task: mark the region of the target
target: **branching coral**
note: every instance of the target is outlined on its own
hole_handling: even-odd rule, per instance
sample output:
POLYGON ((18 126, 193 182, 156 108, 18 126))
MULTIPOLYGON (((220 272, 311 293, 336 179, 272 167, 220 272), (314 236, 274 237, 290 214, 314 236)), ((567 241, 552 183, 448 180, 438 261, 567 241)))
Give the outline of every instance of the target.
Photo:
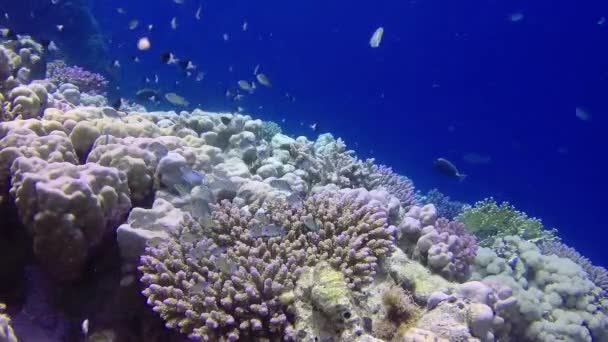
POLYGON ((66 83, 72 84, 78 87, 80 91, 95 94, 99 94, 104 93, 109 83, 103 75, 86 70, 78 66, 67 66, 62 60, 57 60, 47 64, 47 73, 46 77, 58 87, 66 83))
POLYGON ((168 327, 177 329, 195 340, 212 341, 219 340, 250 340, 263 337, 280 336, 287 340, 295 339, 290 312, 290 292, 303 268, 325 261, 344 274, 350 288, 357 289, 371 281, 376 272, 378 258, 391 252, 396 229, 387 224, 387 210, 364 189, 324 192, 309 197, 301 208, 292 208, 283 200, 270 201, 262 208, 254 212, 241 209, 225 200, 213 211, 213 222, 201 227, 192 223, 175 231, 168 241, 147 247, 145 255, 141 257, 142 282, 148 287, 143 292, 148 298, 148 302, 165 320, 168 327), (265 230, 269 235, 258 235, 265 230))
POLYGON ((453 201, 450 197, 443 194, 437 189, 432 189, 423 197, 421 202, 424 204, 432 204, 436 207, 438 216, 446 218, 452 220, 456 218, 463 210, 465 206, 465 203, 457 201, 453 201))
POLYGON ((280 126, 276 123, 272 121, 263 121, 260 130, 260 138, 270 143, 272 139, 276 134, 280 134, 282 131, 280 126))
POLYGON ((378 176, 377 187, 381 187, 387 190, 392 195, 399 199, 403 207, 407 210, 412 206, 417 204, 413 182, 408 178, 395 173, 390 167, 383 165, 374 165, 373 170, 378 176))
POLYGON ((493 198, 489 198, 482 201, 477 202, 474 207, 468 206, 456 219, 463 223, 468 231, 476 235, 479 239, 479 245, 484 247, 491 246, 497 238, 513 235, 519 236, 523 239, 532 242, 550 241, 556 239, 556 230, 545 230, 540 220, 535 218, 530 218, 524 213, 519 211, 507 202, 502 202, 499 206, 493 198))

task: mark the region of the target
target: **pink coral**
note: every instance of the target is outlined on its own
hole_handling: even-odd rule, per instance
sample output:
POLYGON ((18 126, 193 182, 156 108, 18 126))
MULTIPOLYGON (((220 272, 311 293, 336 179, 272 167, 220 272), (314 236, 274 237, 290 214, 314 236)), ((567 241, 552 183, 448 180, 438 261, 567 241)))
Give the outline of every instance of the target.
POLYGON ((59 87, 60 86, 65 83, 69 83, 78 87, 81 92, 85 92, 91 94, 104 94, 109 83, 103 75, 86 70, 78 66, 67 66, 62 60, 57 60, 47 64, 47 73, 46 78, 59 87))

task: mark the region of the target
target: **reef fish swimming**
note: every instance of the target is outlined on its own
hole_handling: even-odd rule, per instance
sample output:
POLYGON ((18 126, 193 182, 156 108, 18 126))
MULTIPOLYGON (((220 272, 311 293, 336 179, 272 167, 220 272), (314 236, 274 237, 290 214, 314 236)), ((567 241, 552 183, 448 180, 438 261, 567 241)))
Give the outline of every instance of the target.
POLYGON ((443 158, 439 158, 435 160, 434 165, 435 169, 442 174, 449 177, 459 179, 457 180, 463 181, 467 177, 465 174, 461 174, 454 164, 448 160, 443 158))
POLYGON ((165 94, 165 99, 169 102, 174 105, 181 106, 185 107, 189 105, 189 103, 184 97, 180 96, 175 93, 169 93, 165 94))

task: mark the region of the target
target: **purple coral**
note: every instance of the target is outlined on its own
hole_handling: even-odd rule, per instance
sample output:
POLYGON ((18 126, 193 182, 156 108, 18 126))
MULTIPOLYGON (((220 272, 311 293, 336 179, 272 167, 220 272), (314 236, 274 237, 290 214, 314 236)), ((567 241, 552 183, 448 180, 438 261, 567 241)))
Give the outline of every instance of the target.
POLYGON ((423 230, 423 234, 418 240, 416 246, 417 255, 421 257, 433 271, 437 272, 449 280, 466 280, 469 275, 470 265, 474 264, 477 247, 476 238, 467 233, 462 223, 455 221, 450 221, 444 218, 438 218, 434 226, 429 226, 423 230))
POLYGON ((416 201, 413 182, 408 178, 395 173, 392 168, 385 165, 374 165, 374 173, 378 176, 377 184, 377 188, 383 188, 389 192, 392 195, 398 198, 406 209, 417 204, 417 199, 416 201))
POLYGON ((65 83, 70 83, 78 87, 81 92, 85 92, 91 94, 104 94, 109 83, 103 75, 86 70, 78 66, 67 66, 62 60, 57 60, 47 64, 47 71, 46 78, 53 83, 58 86, 65 83))
POLYGON ((293 296, 289 295, 304 267, 314 265, 323 260, 344 273, 350 287, 356 290, 371 281, 376 272, 378 258, 391 252, 396 229, 388 225, 386 209, 363 189, 323 192, 309 197, 302 208, 292 209, 283 199, 268 203, 264 209, 254 213, 240 208, 225 200, 213 211, 213 223, 203 228, 192 222, 176 231, 170 240, 147 248, 141 259, 142 282, 148 287, 142 292, 154 308, 166 321, 166 325, 188 335, 191 339, 201 341, 230 340, 253 340, 281 335, 284 340, 294 340, 293 318, 290 314, 293 296), (252 238, 251 229, 263 223, 270 223, 282 227, 286 233, 285 237, 252 238), (312 230, 304 224, 304 217, 315 219, 318 229, 312 230))

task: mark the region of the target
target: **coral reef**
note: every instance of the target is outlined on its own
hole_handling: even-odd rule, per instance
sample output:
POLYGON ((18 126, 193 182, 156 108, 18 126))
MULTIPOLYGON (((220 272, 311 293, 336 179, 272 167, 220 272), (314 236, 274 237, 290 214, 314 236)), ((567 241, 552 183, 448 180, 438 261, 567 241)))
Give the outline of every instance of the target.
POLYGON ((545 255, 556 255, 561 258, 566 258, 571 260, 580 266, 587 274, 589 278, 596 286, 600 287, 603 291, 602 296, 608 296, 608 270, 602 267, 593 265, 590 260, 582 255, 573 248, 559 241, 544 241, 539 244, 540 251, 545 255))
POLYGON ((398 198, 405 209, 408 209, 412 206, 417 204, 413 182, 408 178, 394 173, 391 168, 385 165, 374 165, 374 171, 378 176, 377 187, 386 189, 390 194, 398 198))
POLYGON ((432 204, 436 207, 438 216, 443 217, 450 220, 454 220, 463 210, 466 204, 462 202, 457 201, 453 201, 450 197, 443 194, 437 189, 431 189, 420 199, 421 205, 432 204))
POLYGON ((268 202, 265 207, 252 212, 241 209, 224 200, 213 213, 213 223, 202 227, 190 224, 171 234, 173 238, 146 248, 140 269, 144 274, 141 281, 148 285, 144 293, 155 310, 166 320, 168 327, 175 328, 195 339, 212 340, 221 336, 229 340, 272 333, 280 334, 289 339, 293 339, 293 327, 289 317, 289 307, 282 304, 281 297, 294 289, 296 280, 306 266, 312 266, 323 260, 342 272, 347 282, 347 288, 358 289, 365 284, 371 282, 376 271, 378 258, 390 252, 395 231, 386 221, 387 213, 378 201, 373 200, 365 190, 357 189, 338 192, 323 192, 308 198, 301 209, 293 209, 285 202, 279 200, 268 202), (276 227, 265 233, 260 227, 276 227))
POLYGON ((608 317, 602 311, 601 289, 595 285, 581 267, 569 259, 561 258, 556 255, 543 255, 537 246, 517 236, 508 236, 497 241, 492 249, 480 248, 476 260, 475 271, 472 277, 492 286, 508 286, 513 292, 513 296, 518 300, 518 310, 507 316, 513 326, 511 330, 513 337, 538 341, 570 340, 575 341, 608 341, 608 317))
POLYGON ((81 67, 77 66, 67 66, 63 60, 56 60, 51 62, 47 63, 46 72, 46 79, 55 84, 59 88, 64 84, 68 83, 74 85, 82 92, 92 94, 103 94, 108 86, 108 82, 105 77, 100 74, 88 71, 81 67))
POLYGON ((274 136, 282 133, 282 130, 280 126, 276 123, 272 121, 263 121, 261 126, 260 129, 260 138, 268 142, 271 142, 274 136))
POLYGON ((10 192, 15 201, 19 216, 33 238, 34 252, 42 266, 57 279, 68 280, 78 277, 88 257, 89 249, 99 244, 101 240, 117 227, 131 208, 131 204, 125 175, 117 170, 91 163, 79 166, 65 162, 55 162, 49 163, 37 157, 18 157, 11 166, 12 181, 10 192))
POLYGON ((466 232, 462 223, 441 218, 437 219, 437 213, 434 205, 430 204, 423 207, 414 206, 407 213, 399 226, 402 236, 402 240, 405 244, 404 248, 410 251, 414 258, 422 260, 432 270, 440 274, 449 280, 466 280, 469 275, 469 266, 474 263, 477 247, 476 238, 466 232))
POLYGON ((491 246, 495 240, 506 236, 517 235, 528 241, 533 242, 550 241, 556 239, 556 230, 545 230, 540 219, 530 218, 524 213, 519 211, 507 202, 502 202, 499 206, 494 199, 489 198, 478 202, 473 207, 467 206, 456 219, 464 224, 467 230, 479 238, 479 245, 486 247, 491 246))

